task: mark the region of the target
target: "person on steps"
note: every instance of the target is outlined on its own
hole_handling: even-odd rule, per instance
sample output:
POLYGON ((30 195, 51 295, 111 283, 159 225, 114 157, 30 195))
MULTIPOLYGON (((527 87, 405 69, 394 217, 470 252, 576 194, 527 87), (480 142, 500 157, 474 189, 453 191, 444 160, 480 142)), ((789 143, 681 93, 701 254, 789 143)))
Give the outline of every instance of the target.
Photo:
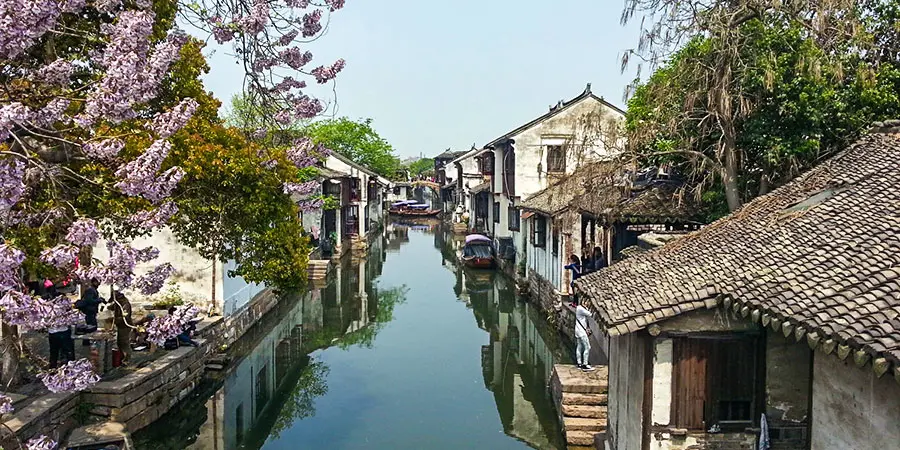
POLYGON ((576 304, 575 311, 576 318, 575 323, 576 351, 576 362, 578 367, 584 371, 590 371, 595 370, 589 364, 590 343, 589 338, 591 333, 589 329, 589 323, 588 319, 591 317, 591 313, 584 307, 580 304, 576 304))
POLYGON ((572 278, 570 284, 570 289, 573 294, 573 299, 571 305, 574 308, 577 302, 577 298, 574 293, 574 281, 581 277, 582 273, 582 268, 580 258, 576 255, 572 254, 569 258, 570 264, 564 266, 564 270, 572 270, 572 278))
POLYGON ((84 291, 80 300, 75 303, 75 308, 82 312, 85 317, 85 326, 78 330, 85 333, 89 333, 97 330, 98 325, 97 316, 99 312, 99 307, 102 302, 98 289, 100 282, 97 278, 92 278, 84 291))

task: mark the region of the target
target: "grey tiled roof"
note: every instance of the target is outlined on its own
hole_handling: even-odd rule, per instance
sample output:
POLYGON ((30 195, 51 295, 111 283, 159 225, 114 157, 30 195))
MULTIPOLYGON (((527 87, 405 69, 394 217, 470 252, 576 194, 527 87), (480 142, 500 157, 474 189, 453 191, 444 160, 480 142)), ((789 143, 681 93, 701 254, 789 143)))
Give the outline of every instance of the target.
POLYGON ((597 162, 587 164, 578 168, 571 174, 544 189, 533 194, 520 204, 522 208, 539 212, 552 216, 568 208, 571 202, 578 196, 585 192, 585 187, 593 178, 608 178, 603 175, 610 175, 618 172, 620 164, 613 162, 597 162))
POLYGON ((698 231, 660 247, 579 279, 575 284, 598 319, 611 335, 627 334, 688 311, 722 305, 754 321, 800 339, 805 337, 812 348, 821 345, 828 354, 835 349, 842 359, 852 354, 860 366, 872 359, 876 373, 895 365, 895 376, 900 377, 900 134, 879 133, 870 135, 785 186, 752 201, 734 213, 698 231))

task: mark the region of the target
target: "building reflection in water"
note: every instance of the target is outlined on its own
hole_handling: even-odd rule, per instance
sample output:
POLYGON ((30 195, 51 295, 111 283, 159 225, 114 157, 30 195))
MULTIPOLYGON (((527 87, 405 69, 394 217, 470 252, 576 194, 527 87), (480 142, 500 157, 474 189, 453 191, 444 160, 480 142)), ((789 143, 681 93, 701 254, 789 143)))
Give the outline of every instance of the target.
POLYGON ((481 361, 485 387, 492 392, 506 434, 525 442, 534 448, 561 448, 563 444, 557 416, 550 400, 547 388, 555 361, 569 362, 568 353, 564 351, 559 338, 547 325, 536 308, 517 296, 515 283, 503 274, 494 271, 472 270, 459 264, 459 256, 465 239, 445 229, 435 232, 435 245, 439 248, 444 259, 443 264, 455 273, 457 281, 455 288, 458 299, 472 309, 478 327, 490 333, 490 343, 482 347, 481 361))
POLYGON ((381 238, 372 243, 366 256, 348 258, 337 266, 325 284, 292 296, 279 304, 277 311, 252 328, 228 353, 234 358, 225 372, 213 372, 213 380, 202 385, 171 413, 135 436, 137 448, 159 450, 170 449, 215 450, 256 449, 297 422, 315 415, 316 400, 328 392, 327 380, 329 369, 316 355, 316 350, 332 347, 371 346, 380 330, 393 319, 394 308, 405 301, 406 287, 380 289, 376 281, 382 272, 387 253, 398 251, 409 239, 409 232, 432 233, 444 267, 454 273, 456 298, 469 308, 478 327, 486 331, 491 338, 481 351, 482 372, 485 388, 492 393, 505 433, 535 448, 562 448, 561 432, 546 388, 554 361, 567 358, 556 335, 547 328, 537 310, 517 297, 514 283, 498 273, 469 271, 457 263, 462 241, 434 222, 394 223, 387 226, 381 238))

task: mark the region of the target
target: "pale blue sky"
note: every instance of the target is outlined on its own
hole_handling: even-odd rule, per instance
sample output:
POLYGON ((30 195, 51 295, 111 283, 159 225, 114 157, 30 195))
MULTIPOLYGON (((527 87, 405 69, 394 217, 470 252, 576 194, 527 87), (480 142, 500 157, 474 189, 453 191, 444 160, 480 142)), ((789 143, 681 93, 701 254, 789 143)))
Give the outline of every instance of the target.
MULTIPOLYGON (((621 52, 635 45, 638 36, 636 23, 624 28, 618 23, 624 0, 455 0, 347 0, 345 8, 333 14, 328 33, 307 48, 314 53, 316 66, 343 57, 348 64, 335 83, 339 116, 373 119, 376 130, 393 145, 400 157, 417 155, 434 156, 449 147, 466 150, 474 143, 479 146, 546 112, 549 105, 579 95, 589 81, 593 92, 624 108, 623 90, 634 75, 619 73, 621 52)), ((225 104, 241 87, 241 72, 232 59, 220 51, 209 59, 213 70, 204 82, 225 104)), ((316 97, 333 100, 331 91, 315 90, 316 97)))

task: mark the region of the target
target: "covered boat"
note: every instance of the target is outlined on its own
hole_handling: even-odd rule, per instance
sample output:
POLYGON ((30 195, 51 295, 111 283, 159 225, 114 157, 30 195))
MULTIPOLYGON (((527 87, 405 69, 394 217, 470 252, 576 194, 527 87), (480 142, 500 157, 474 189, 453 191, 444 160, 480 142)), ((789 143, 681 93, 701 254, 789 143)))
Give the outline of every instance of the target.
POLYGON ((492 240, 484 235, 474 234, 466 236, 465 242, 460 259, 467 266, 473 268, 492 268, 495 266, 496 252, 492 240))
POLYGON ((389 213, 395 215, 405 217, 432 217, 437 215, 441 212, 440 210, 430 209, 429 205, 424 203, 420 203, 414 200, 395 202, 390 208, 389 213))

